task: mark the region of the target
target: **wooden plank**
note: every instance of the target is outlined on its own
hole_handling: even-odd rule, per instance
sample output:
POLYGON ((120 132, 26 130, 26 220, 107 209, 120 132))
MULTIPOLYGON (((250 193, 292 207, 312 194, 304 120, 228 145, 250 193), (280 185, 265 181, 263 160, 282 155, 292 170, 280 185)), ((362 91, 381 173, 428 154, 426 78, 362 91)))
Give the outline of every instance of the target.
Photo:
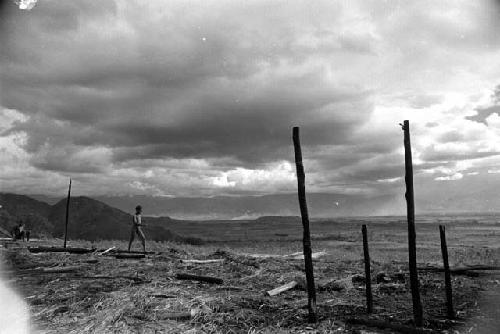
POLYGON ((144 254, 149 255, 158 254, 162 252, 149 251, 143 252, 145 251, 137 251, 129 250, 131 251, 126 250, 114 249, 110 251, 110 253, 115 254, 144 254))
POLYGON ((274 296, 286 291, 290 290, 297 286, 299 284, 295 281, 291 281, 291 282, 281 286, 268 291, 265 293, 269 296, 274 296))
POLYGON ((146 255, 144 254, 128 254, 122 253, 124 254, 118 254, 114 255, 116 259, 142 259, 146 257, 146 255))
POLYGON ((299 131, 299 127, 293 127, 293 131, 292 133, 295 155, 296 172, 297 176, 298 190, 298 197, 302 220, 303 230, 303 249, 305 265, 306 278, 308 293, 308 304, 309 322, 313 323, 317 322, 316 305, 316 294, 314 280, 312 256, 308 209, 307 205, 305 187, 305 174, 303 165, 299 131))
POLYGON ((28 247, 29 252, 33 253, 52 252, 65 252, 69 253, 82 254, 94 252, 97 249, 93 248, 89 249, 87 248, 69 247, 63 248, 65 247, 48 247, 40 246, 38 247, 28 247))
POLYGON ((222 284, 223 280, 219 278, 215 277, 203 276, 190 274, 184 273, 178 273, 177 275, 176 273, 176 278, 180 280, 194 280, 208 283, 217 284, 222 284))
POLYGON ((410 135, 409 121, 405 120, 403 125, 404 137, 405 161, 405 177, 406 191, 405 196, 407 204, 408 236, 409 260, 410 283, 412 298, 414 322, 416 326, 422 326, 423 322, 423 312, 420 297, 418 276, 416 254, 416 242, 415 219, 414 191, 413 182, 413 176, 412 157, 410 135))
POLYGON ((102 255, 106 254, 111 251, 115 249, 116 247, 114 246, 112 247, 111 247, 107 249, 106 250, 99 253, 98 255, 102 255))
MULTIPOLYGON (((294 253, 292 254, 283 256, 286 257, 284 258, 289 257, 294 260, 301 260, 305 259, 304 254, 302 253, 294 253)), ((324 251, 319 251, 321 252, 312 252, 311 255, 311 259, 318 259, 324 256, 328 255, 328 253, 324 251)))
POLYGON ((205 260, 187 259, 180 259, 181 263, 192 264, 204 264, 219 263, 224 262, 224 259, 211 259, 205 260))

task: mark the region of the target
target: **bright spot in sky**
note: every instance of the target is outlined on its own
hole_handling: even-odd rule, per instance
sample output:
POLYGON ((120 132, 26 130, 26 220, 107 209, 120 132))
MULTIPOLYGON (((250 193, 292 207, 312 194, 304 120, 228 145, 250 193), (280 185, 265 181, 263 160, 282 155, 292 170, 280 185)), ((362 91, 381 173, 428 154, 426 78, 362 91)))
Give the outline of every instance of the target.
POLYGON ((24 10, 30 10, 36 5, 37 1, 38 0, 21 0, 15 2, 19 5, 19 9, 24 10))
POLYGON ((202 41, 206 42, 205 41, 208 39, 206 37, 202 37, 202 41))

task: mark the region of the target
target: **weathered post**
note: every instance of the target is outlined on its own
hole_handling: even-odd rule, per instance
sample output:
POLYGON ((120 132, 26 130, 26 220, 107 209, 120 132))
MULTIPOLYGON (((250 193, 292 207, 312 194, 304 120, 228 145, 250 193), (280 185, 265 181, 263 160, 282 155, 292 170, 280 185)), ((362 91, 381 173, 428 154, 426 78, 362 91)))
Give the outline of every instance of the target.
POLYGON ((316 307, 316 294, 314 280, 312 256, 308 211, 307 207, 305 189, 305 174, 302 159, 302 155, 299 134, 299 127, 293 127, 293 141, 295 153, 295 159, 298 187, 298 197, 302 219, 303 231, 303 249, 305 265, 306 278, 308 293, 308 300, 309 322, 317 322, 316 307))
POLYGON ((421 301, 420 299, 418 275, 416 257, 416 243, 415 220, 414 192, 413 185, 413 178, 412 157, 409 125, 409 121, 405 120, 403 125, 404 137, 405 161, 405 174, 406 192, 405 194, 407 205, 408 237, 409 259, 410 282, 411 288, 413 307, 414 322, 416 326, 423 326, 423 314, 421 301))
POLYGON ((439 226, 441 245, 441 249, 443 261, 445 276, 445 288, 446 292, 447 312, 447 318, 451 319, 455 318, 455 314, 453 308, 452 293, 451 276, 448 259, 448 253, 446 241, 445 227, 442 225, 439 226))
POLYGON ((66 248, 67 242, 67 232, 69 216, 70 194, 71 196, 71 184, 72 182, 70 177, 70 179, 68 191, 66 207, 65 227, 64 242, 64 248, 66 248))
POLYGON ((367 233, 367 228, 365 224, 362 225, 363 245, 364 258, 365 268, 365 275, 366 295, 367 313, 373 313, 373 299, 371 287, 370 258, 369 253, 367 233))

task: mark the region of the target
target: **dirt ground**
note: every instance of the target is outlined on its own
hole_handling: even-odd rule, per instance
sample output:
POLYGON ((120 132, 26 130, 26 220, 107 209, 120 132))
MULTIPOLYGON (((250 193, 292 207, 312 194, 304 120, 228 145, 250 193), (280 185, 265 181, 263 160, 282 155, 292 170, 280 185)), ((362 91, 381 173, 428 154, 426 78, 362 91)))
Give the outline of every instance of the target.
MULTIPOLYGON (((303 260, 283 255, 299 244, 283 247, 282 243, 256 243, 239 247, 218 243, 201 246, 192 246, 169 243, 149 243, 149 250, 156 252, 141 259, 116 259, 111 251, 102 255, 98 252, 86 254, 50 253, 30 253, 23 242, 0 242, 0 249, 4 263, 2 276, 28 303, 35 333, 396 333, 397 331, 353 324, 352 319, 372 319, 412 326, 412 310, 407 263, 396 257, 372 257, 372 279, 375 311, 367 316, 365 309, 364 266, 359 245, 346 234, 341 238, 348 240, 332 248, 332 239, 316 243, 315 251, 326 250, 326 255, 314 260, 314 271, 318 290, 317 301, 319 322, 313 324, 307 323, 307 294, 304 288, 303 260), (187 273, 222 278, 222 285, 176 279, 177 273, 187 273), (267 296, 265 292, 294 280, 300 283, 296 288, 272 297, 267 296), (219 259, 223 261, 204 264, 196 263, 183 263, 187 259, 219 259), (40 268, 68 268, 66 273, 41 272, 40 268), (338 256, 350 252, 351 256, 338 256)), ((447 333, 498 333, 500 314, 500 276, 483 273, 478 276, 453 275, 453 299, 458 318, 451 320, 446 319, 443 273, 421 271, 419 276, 424 314, 424 327, 432 332, 447 333)), ((474 264, 498 264, 498 248, 485 247, 469 250, 456 249, 451 252, 452 265, 468 257, 474 264)), ((125 250, 125 242, 108 241, 92 245, 100 250, 113 246, 125 250)), ((387 245, 379 247, 373 245, 374 254, 381 255, 387 245)), ((42 245, 58 244, 59 240, 44 240, 37 243, 42 245)), ((85 242, 72 242, 71 246, 91 246, 85 242)))

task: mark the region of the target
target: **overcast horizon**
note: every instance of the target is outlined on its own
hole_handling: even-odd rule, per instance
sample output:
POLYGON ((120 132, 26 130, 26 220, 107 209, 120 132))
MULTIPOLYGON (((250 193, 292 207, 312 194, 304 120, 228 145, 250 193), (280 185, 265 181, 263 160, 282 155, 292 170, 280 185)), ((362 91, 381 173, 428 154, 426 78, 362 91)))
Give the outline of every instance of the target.
POLYGON ((308 192, 372 196, 401 194, 404 190, 403 132, 398 124, 410 120, 416 196, 429 200, 467 196, 487 201, 500 185, 500 6, 498 1, 316 1, 91 1, 38 0, 24 1, 29 9, 21 9, 12 1, 4 2, 0 15, 0 192, 64 196, 70 176, 74 181, 73 195, 142 195, 192 197, 231 195, 259 195, 296 192, 296 181, 291 132, 293 126, 300 126, 308 192))

